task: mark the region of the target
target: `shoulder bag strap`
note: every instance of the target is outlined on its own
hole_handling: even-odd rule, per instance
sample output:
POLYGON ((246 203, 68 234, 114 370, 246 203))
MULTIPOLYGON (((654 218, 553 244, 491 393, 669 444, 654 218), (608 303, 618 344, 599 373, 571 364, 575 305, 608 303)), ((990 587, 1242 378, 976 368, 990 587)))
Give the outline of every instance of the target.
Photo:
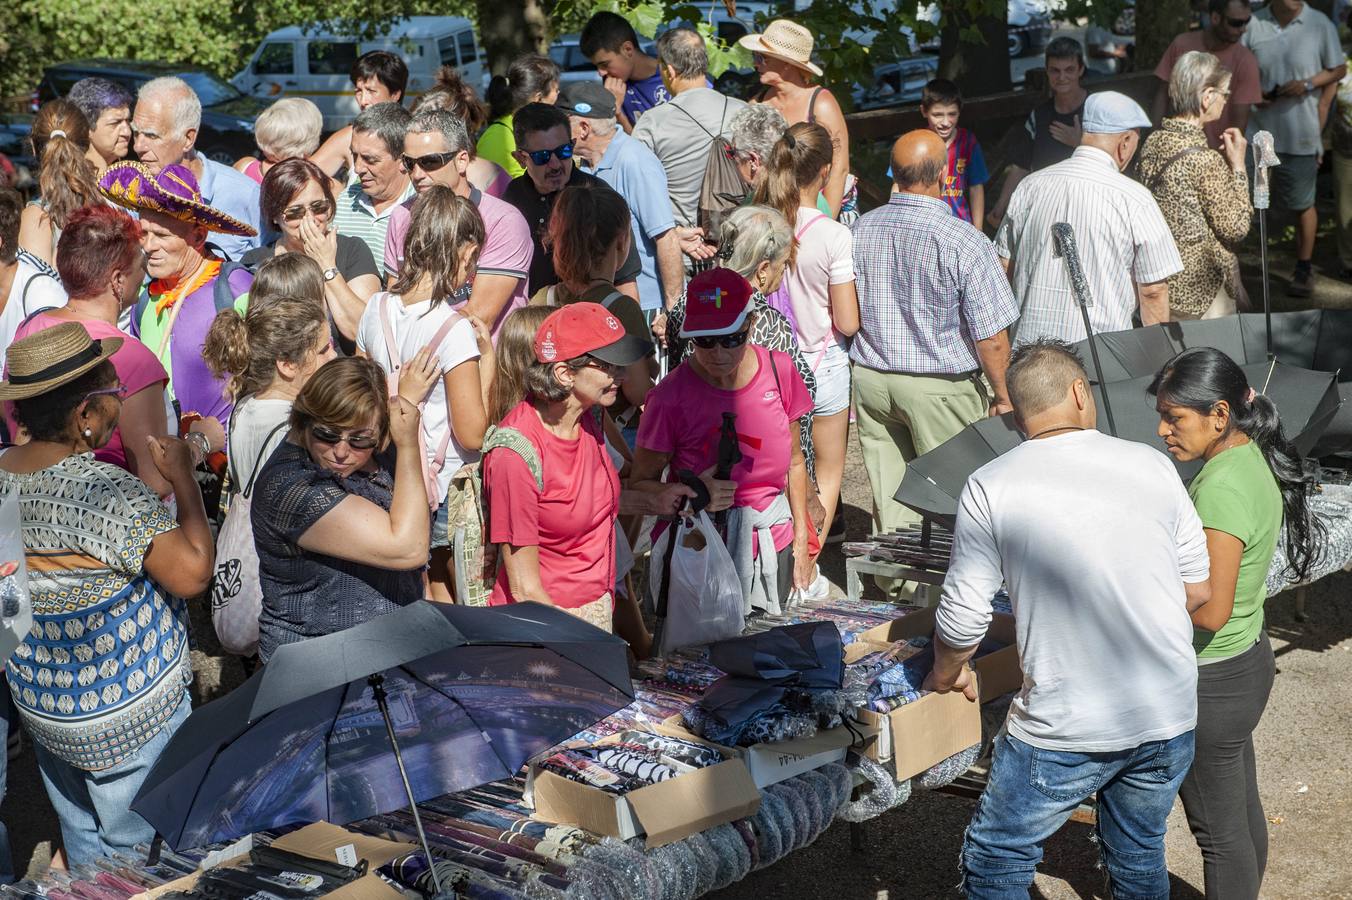
POLYGON ((252 489, 266 456, 268 446, 277 434, 290 425, 287 421, 277 425, 269 432, 260 448, 248 481, 241 491, 242 496, 247 497, 251 496, 252 489))
POLYGON ((517 429, 510 427, 496 426, 486 432, 481 452, 486 456, 491 450, 504 449, 514 452, 523 459, 535 480, 538 490, 543 490, 543 473, 538 451, 525 435, 517 429))
POLYGON ((1193 145, 1182 149, 1168 158, 1146 186, 1153 194, 1161 184, 1165 175, 1174 164, 1183 158, 1194 153, 1202 152, 1209 148, 1202 147, 1193 145))

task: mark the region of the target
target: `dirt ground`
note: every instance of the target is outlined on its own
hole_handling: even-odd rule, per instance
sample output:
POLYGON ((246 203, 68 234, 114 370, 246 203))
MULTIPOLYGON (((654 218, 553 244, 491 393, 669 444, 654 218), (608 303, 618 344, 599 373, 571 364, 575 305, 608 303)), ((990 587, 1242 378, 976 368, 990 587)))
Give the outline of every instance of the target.
MULTIPOLYGON (((1269 821, 1270 857, 1262 896, 1271 900, 1335 900, 1352 896, 1352 706, 1346 703, 1347 685, 1352 683, 1352 574, 1336 574, 1309 589, 1306 622, 1296 621, 1294 594, 1286 593, 1267 604, 1268 628, 1277 657, 1278 674, 1266 712, 1255 736, 1261 794, 1269 821)), ((958 848, 973 804, 953 796, 917 791, 907 804, 864 826, 862 853, 852 850, 848 825, 837 823, 812 846, 716 895, 717 900, 831 897, 835 900, 915 900, 956 897, 958 848)), ((9 828, 16 867, 20 873, 42 871, 59 837, 59 827, 41 782, 30 746, 10 768, 0 818, 9 828)), ((1047 900, 1107 898, 1088 826, 1070 823, 1049 841, 1032 897, 1047 900)), ((1278 310, 1311 307, 1352 308, 1352 284, 1340 279, 1330 220, 1326 213, 1316 251, 1317 291, 1313 300, 1292 301, 1283 293, 1292 269, 1289 240, 1280 240, 1286 226, 1276 216, 1270 224, 1273 309, 1278 310)), ((1175 898, 1203 898, 1202 863, 1178 806, 1170 820, 1166 845, 1175 898)), ((850 537, 869 534, 870 492, 853 433, 844 486, 843 506, 850 537)), ((214 698, 243 680, 238 662, 209 653, 193 652, 198 678, 194 700, 214 698)), ((1242 260, 1255 309, 1262 310, 1256 234, 1242 260)), ((844 585, 844 561, 835 544, 823 556, 823 569, 836 585, 844 585)), ((1321 183, 1320 206, 1328 213, 1332 187, 1321 183)), ((202 617, 195 631, 210 638, 210 622, 202 617)))

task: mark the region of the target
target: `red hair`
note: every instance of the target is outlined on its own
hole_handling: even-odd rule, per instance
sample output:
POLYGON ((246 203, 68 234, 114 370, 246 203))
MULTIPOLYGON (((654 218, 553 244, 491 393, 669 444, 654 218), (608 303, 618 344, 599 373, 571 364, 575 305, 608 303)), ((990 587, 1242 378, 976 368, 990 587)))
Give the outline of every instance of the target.
POLYGON ((78 208, 70 216, 61 234, 56 253, 56 266, 67 294, 72 298, 79 299, 96 295, 106 286, 114 270, 129 268, 140 249, 141 228, 138 222, 122 210, 103 204, 78 208))

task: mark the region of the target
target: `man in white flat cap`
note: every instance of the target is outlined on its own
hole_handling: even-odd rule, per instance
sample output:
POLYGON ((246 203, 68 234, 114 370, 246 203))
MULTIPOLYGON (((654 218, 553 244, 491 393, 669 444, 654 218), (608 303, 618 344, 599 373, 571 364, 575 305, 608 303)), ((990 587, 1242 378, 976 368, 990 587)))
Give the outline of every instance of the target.
POLYGON ((1137 103, 1122 93, 1108 91, 1091 94, 1084 106, 1081 142, 1069 159, 1031 174, 1019 183, 994 242, 1021 307, 1020 320, 1012 331, 1015 346, 1046 337, 1072 342, 1086 338, 1082 315, 1077 306, 1065 260, 1056 255, 1051 226, 1063 222, 1071 224, 1090 291, 1089 319, 1095 334, 1133 328, 1133 315, 1138 309, 1141 325, 1167 321, 1169 312, 1167 279, 1184 268, 1170 231, 1149 189, 1122 173, 1138 148, 1141 128, 1150 127, 1149 117, 1137 103))

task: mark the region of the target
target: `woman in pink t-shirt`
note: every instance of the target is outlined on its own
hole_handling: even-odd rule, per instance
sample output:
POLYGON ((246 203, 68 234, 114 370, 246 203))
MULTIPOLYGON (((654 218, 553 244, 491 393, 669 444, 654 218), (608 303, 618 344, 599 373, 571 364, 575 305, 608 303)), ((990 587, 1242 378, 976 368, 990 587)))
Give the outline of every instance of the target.
POLYGON ((701 273, 690 282, 680 336, 693 342, 694 352, 650 392, 638 433, 630 486, 636 491, 661 490, 663 469, 699 474, 711 493, 710 512, 731 508, 725 538, 742 582, 745 613, 757 607, 777 614, 792 588, 807 589, 813 580, 814 559, 809 545, 808 478, 798 433, 800 417, 812 408, 811 396, 788 355, 748 343, 755 315, 750 284, 733 270, 718 268, 701 273), (725 413, 734 414, 741 458, 726 481, 713 478, 725 413))
POLYGON ((825 514, 822 531, 829 531, 838 504, 845 462, 851 389, 848 353, 849 340, 859 329, 859 307, 855 286, 851 231, 816 208, 816 197, 830 176, 833 145, 829 133, 819 125, 802 123, 791 126, 772 150, 765 178, 757 188, 756 202, 778 209, 793 226, 796 249, 783 281, 794 315, 797 341, 815 376, 813 439, 816 455, 817 488, 825 514))
MULTIPOLYGON (((162 498, 172 493, 172 488, 154 464, 145 437, 169 435, 165 388, 169 376, 150 348, 117 328, 118 315, 135 301, 145 277, 144 255, 139 244, 141 234, 139 224, 123 211, 107 205, 83 207, 70 216, 58 246, 55 263, 69 297, 68 306, 35 312, 18 327, 16 340, 65 322, 79 322, 93 339, 123 338, 122 346, 110 357, 124 391, 119 421, 108 442, 96 451, 95 458, 124 468, 141 479, 162 498)), ((11 406, 6 404, 6 417, 13 435, 16 427, 11 406)))

